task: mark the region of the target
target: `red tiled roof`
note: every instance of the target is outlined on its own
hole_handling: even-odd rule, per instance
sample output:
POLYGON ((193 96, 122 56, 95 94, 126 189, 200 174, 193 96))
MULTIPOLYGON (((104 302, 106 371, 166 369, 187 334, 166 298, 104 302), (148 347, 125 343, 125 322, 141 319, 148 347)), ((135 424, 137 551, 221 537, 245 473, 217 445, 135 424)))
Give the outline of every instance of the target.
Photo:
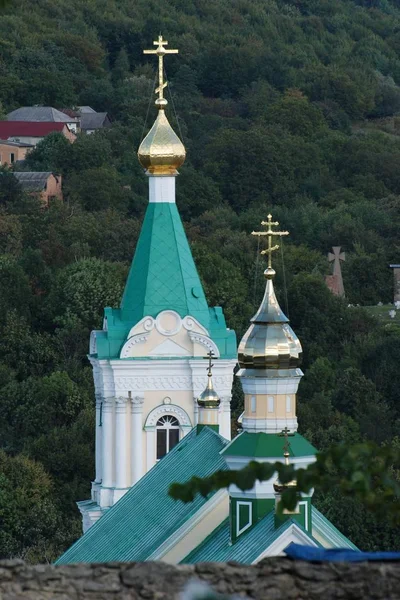
POLYGON ((0 121, 0 138, 5 139, 14 136, 44 137, 53 131, 62 132, 65 126, 65 123, 59 122, 36 122, 14 121, 0 121))

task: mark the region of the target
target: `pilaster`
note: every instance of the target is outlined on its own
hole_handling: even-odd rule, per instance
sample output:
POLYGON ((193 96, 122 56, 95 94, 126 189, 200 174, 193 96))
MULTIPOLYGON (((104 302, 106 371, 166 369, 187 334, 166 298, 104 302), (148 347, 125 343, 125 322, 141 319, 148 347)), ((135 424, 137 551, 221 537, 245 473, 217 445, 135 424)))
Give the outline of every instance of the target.
POLYGON ((99 491, 99 503, 101 507, 111 506, 112 502, 112 490, 114 483, 113 479, 114 477, 113 467, 114 457, 114 435, 113 426, 114 398, 107 398, 103 399, 102 412, 102 485, 99 491))
POLYGON ((131 398, 131 477, 132 485, 138 481, 142 476, 144 472, 143 445, 143 416, 144 394, 140 395, 137 395, 131 398))
POLYGON ((115 487, 119 490, 125 490, 129 487, 128 478, 128 457, 127 428, 128 423, 127 414, 128 398, 124 397, 118 397, 115 402, 115 487))

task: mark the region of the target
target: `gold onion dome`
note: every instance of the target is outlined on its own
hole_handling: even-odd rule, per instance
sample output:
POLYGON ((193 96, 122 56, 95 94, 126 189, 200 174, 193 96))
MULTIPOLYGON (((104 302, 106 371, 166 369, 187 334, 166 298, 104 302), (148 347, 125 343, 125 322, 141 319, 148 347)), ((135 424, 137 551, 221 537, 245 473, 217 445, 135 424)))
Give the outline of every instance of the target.
POLYGON ((238 350, 238 361, 241 368, 252 369, 292 369, 300 366, 302 355, 302 348, 299 340, 288 323, 288 319, 280 307, 275 294, 273 283, 275 272, 271 265, 271 253, 280 246, 272 246, 271 239, 273 235, 285 235, 289 232, 280 232, 272 231, 271 226, 280 224, 271 222, 271 215, 268 215, 268 221, 261 224, 269 226, 267 232, 253 232, 254 235, 269 235, 269 242, 267 250, 262 251, 262 254, 268 254, 268 267, 264 273, 267 282, 264 297, 258 311, 251 320, 251 324, 241 341, 238 350))
POLYGON ((159 60, 158 71, 159 84, 156 90, 158 97, 155 103, 158 109, 158 115, 152 127, 140 145, 138 152, 138 159, 142 166, 146 169, 148 174, 155 175, 177 175, 177 170, 184 162, 186 155, 185 147, 172 128, 165 114, 164 109, 168 103, 163 95, 163 91, 168 84, 164 80, 163 59, 166 54, 177 54, 178 50, 168 50, 164 47, 169 44, 160 35, 158 40, 153 43, 158 47, 154 50, 145 50, 144 54, 156 54, 159 60))
POLYGON ((197 400, 198 405, 203 408, 218 408, 220 404, 220 399, 218 395, 213 386, 212 377, 212 366, 211 361, 213 352, 210 352, 208 355, 209 360, 208 373, 208 380, 207 385, 204 391, 200 395, 197 400))
POLYGON ((149 174, 158 175, 175 175, 178 169, 184 162, 186 156, 186 152, 182 143, 171 127, 163 109, 164 108, 160 108, 155 122, 140 146, 138 152, 138 157, 141 164, 149 174))
POLYGON ((208 373, 208 380, 207 385, 204 391, 200 395, 197 401, 199 406, 203 408, 218 408, 220 404, 220 399, 218 395, 213 386, 212 379, 212 375, 208 373))

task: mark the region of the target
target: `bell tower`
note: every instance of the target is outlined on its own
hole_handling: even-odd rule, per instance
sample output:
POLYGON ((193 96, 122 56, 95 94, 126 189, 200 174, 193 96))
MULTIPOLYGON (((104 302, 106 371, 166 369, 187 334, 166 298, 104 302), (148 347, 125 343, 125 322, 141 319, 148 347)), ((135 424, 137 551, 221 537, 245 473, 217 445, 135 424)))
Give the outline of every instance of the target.
POLYGON ((183 144, 170 125, 165 112, 168 102, 163 96, 167 83, 164 79, 163 62, 165 56, 179 51, 166 49, 168 42, 159 36, 154 49, 144 52, 158 56, 157 119, 138 149, 138 157, 149 182, 149 202, 122 299, 120 308, 105 308, 102 330, 91 333, 89 359, 93 368, 96 399, 96 473, 90 500, 78 503, 83 519, 83 530, 87 529, 133 485, 185 435, 198 423, 199 406, 197 400, 203 389, 204 354, 211 352, 218 360, 214 369, 213 380, 220 402, 213 413, 221 435, 230 440, 230 407, 233 370, 237 362, 235 332, 227 328, 222 309, 208 305, 175 201, 175 185, 178 169, 185 160, 186 152, 183 144))

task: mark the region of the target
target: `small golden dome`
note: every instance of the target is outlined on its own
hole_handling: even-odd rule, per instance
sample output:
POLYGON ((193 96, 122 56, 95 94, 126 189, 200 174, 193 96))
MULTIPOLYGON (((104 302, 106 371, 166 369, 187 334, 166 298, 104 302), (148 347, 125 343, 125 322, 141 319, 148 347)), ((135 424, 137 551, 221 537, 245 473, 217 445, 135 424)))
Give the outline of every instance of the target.
MULTIPOLYGON (((278 494, 280 494, 287 489, 291 488, 295 488, 297 485, 297 480, 295 479, 292 480, 287 483, 284 484, 280 482, 279 477, 278 477, 274 483, 273 485, 274 491, 278 494)), ((285 461, 285 465, 289 467, 289 452, 285 449, 284 455, 285 461)))
POLYGON ((217 393, 213 387, 212 376, 210 372, 208 374, 208 380, 206 388, 198 398, 197 402, 200 407, 205 408, 218 408, 220 404, 220 399, 217 393))
POLYGON ((184 162, 186 156, 186 152, 183 144, 172 128, 164 112, 164 108, 160 106, 156 120, 149 132, 140 145, 138 152, 138 157, 141 164, 147 171, 148 174, 155 175, 177 175, 177 170, 184 162))
POLYGON ((300 366, 302 355, 302 348, 299 340, 288 323, 288 319, 281 309, 276 297, 272 280, 275 272, 272 268, 267 268, 264 274, 267 280, 266 288, 263 300, 257 313, 251 320, 251 324, 241 341, 238 350, 238 361, 241 368, 254 369, 291 369, 300 366))

